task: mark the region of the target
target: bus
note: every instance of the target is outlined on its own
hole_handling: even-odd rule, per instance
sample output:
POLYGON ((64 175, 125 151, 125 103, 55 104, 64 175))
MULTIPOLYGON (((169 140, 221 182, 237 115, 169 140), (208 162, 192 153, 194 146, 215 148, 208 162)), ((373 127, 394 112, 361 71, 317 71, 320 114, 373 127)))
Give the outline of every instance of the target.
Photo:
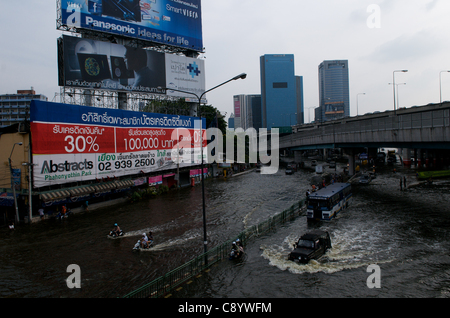
POLYGON ((323 188, 316 192, 314 192, 307 197, 307 217, 308 221, 319 220, 324 220, 329 221, 338 215, 338 213, 347 208, 352 199, 352 194, 351 185, 348 183, 335 183, 323 188))

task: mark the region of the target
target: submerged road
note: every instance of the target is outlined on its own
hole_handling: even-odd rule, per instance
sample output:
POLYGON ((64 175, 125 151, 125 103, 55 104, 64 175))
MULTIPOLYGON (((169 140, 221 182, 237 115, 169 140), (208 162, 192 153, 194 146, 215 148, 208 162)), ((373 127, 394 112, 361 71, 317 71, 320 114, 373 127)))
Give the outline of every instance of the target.
MULTIPOLYGON (((352 206, 332 221, 308 225, 305 218, 300 218, 280 228, 275 232, 257 239, 246 247, 247 254, 245 260, 238 262, 228 261, 214 267, 209 273, 174 295, 174 297, 290 298, 297 297, 450 297, 450 183, 444 182, 430 186, 423 185, 400 191, 399 177, 404 175, 386 171, 368 186, 354 186, 354 196, 352 206), (333 246, 323 257, 306 265, 288 261, 287 257, 292 248, 292 244, 303 234, 312 229, 318 228, 330 232, 333 246), (368 288, 367 281, 373 271, 367 268, 374 264, 380 267, 380 288, 368 288)), ((408 183, 413 181, 412 174, 408 172, 408 183)))
MULTIPOLYGON (((413 172, 405 171, 394 175, 387 167, 369 186, 354 188, 354 198, 352 206, 331 222, 308 225, 305 218, 301 217, 269 234, 252 241, 246 247, 246 259, 238 263, 225 261, 213 267, 211 271, 173 295, 177 297, 355 297, 377 296, 398 297, 448 297, 450 292, 450 243, 449 238, 450 216, 450 185, 446 183, 440 185, 415 187, 404 191, 399 190, 398 176, 406 174, 411 183, 413 172), (286 260, 294 241, 311 227, 325 229, 331 232, 333 248, 322 258, 307 265, 294 264, 286 260), (365 283, 369 275, 366 270, 370 264, 378 264, 381 269, 381 289, 369 289, 365 283)), ((121 297, 199 255, 203 250, 201 198, 201 187, 174 191, 156 198, 77 215, 63 221, 47 221, 29 226, 21 226, 11 233, 8 229, 0 229, 0 297, 121 297), (133 253, 132 248, 142 233, 153 231, 156 247, 149 251, 133 253), (81 289, 69 289, 66 284, 67 268, 71 264, 78 264, 81 270, 81 289), (116 221, 127 233, 124 238, 113 240, 105 237, 116 221)), ((313 173, 308 171, 301 171, 287 176, 281 169, 276 175, 262 175, 255 172, 225 180, 221 179, 207 180, 206 185, 208 245, 210 249, 246 229, 280 212, 304 197, 313 173)))

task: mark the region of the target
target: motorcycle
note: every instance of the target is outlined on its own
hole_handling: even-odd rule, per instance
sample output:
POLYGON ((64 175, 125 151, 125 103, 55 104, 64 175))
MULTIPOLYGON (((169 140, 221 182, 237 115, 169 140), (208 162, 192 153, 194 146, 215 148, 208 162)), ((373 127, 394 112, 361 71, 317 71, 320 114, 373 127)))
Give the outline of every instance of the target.
POLYGON ((239 247, 239 251, 237 251, 234 249, 232 249, 230 253, 229 260, 234 260, 242 258, 244 254, 244 251, 242 247, 239 247))
POLYGON ((109 237, 114 238, 116 238, 124 236, 124 234, 125 234, 123 230, 119 230, 121 231, 119 233, 113 232, 115 231, 110 231, 109 236, 109 237))
POLYGON ((142 247, 141 244, 141 240, 138 240, 136 244, 134 245, 133 250, 134 251, 143 250, 147 250, 153 247, 153 240, 148 241, 148 243, 146 247, 142 247))

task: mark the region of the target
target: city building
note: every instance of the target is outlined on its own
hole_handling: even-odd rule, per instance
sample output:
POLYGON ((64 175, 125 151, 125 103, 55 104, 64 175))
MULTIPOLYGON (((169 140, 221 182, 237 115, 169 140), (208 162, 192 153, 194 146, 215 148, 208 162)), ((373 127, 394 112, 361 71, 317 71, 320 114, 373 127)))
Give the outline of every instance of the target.
POLYGON ((232 113, 229 118, 228 121, 228 129, 234 129, 235 127, 235 118, 233 113, 232 113))
POLYGON ((349 81, 348 60, 330 60, 328 61, 324 61, 318 66, 319 84, 319 106, 315 111, 315 120, 319 122, 328 121, 350 116, 349 87, 349 81))
MULTIPOLYGON (((299 124, 303 124, 304 122, 304 104, 303 83, 303 76, 296 76, 296 86, 297 106, 297 113, 296 118, 297 116, 297 122, 292 124, 292 125, 299 124)), ((291 116, 290 119, 291 121, 291 116)))
POLYGON ((48 98, 46 96, 38 94, 37 95, 32 86, 30 90, 17 90, 17 94, 10 94, 0 95, 0 127, 6 127, 23 121, 29 119, 29 115, 30 107, 31 100, 39 100, 48 101, 48 98))
POLYGON ((252 127, 258 131, 262 126, 261 97, 261 95, 248 95, 247 97, 249 108, 251 111, 251 127, 252 127))
POLYGON ((241 128, 245 130, 249 128, 254 128, 258 131, 261 126, 261 95, 246 95, 242 94, 233 96, 234 108, 234 128, 241 128))
POLYGON ((290 54, 267 54, 260 57, 261 77, 261 102, 262 106, 261 111, 262 127, 270 129, 273 127, 283 127, 295 125, 303 123, 303 78, 295 75, 295 70, 294 55, 290 54))

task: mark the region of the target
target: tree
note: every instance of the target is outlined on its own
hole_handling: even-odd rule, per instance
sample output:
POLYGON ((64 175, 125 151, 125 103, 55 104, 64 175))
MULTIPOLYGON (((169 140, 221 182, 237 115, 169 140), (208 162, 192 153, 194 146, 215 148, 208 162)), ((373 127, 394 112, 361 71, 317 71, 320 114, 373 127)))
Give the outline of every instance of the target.
MULTIPOLYGON (((193 105, 193 103, 189 103, 181 98, 177 100, 155 100, 149 101, 147 105, 143 109, 144 112, 158 113, 163 114, 186 116, 190 116, 191 110, 192 108, 196 108, 197 104, 193 105)), ((206 128, 217 127, 221 130, 222 134, 225 135, 227 127, 227 123, 223 118, 219 110, 211 105, 202 105, 200 111, 201 111, 200 115, 206 119, 206 128)))
POLYGON ((189 116, 191 108, 191 103, 187 103, 184 99, 180 99, 176 100, 150 100, 147 104, 143 109, 144 112, 147 112, 163 114, 177 115, 184 116, 189 116))
POLYGON ((202 105, 201 108, 201 116, 206 119, 206 128, 210 128, 212 127, 219 128, 224 136, 227 128, 227 124, 220 112, 219 110, 211 105, 202 105))

